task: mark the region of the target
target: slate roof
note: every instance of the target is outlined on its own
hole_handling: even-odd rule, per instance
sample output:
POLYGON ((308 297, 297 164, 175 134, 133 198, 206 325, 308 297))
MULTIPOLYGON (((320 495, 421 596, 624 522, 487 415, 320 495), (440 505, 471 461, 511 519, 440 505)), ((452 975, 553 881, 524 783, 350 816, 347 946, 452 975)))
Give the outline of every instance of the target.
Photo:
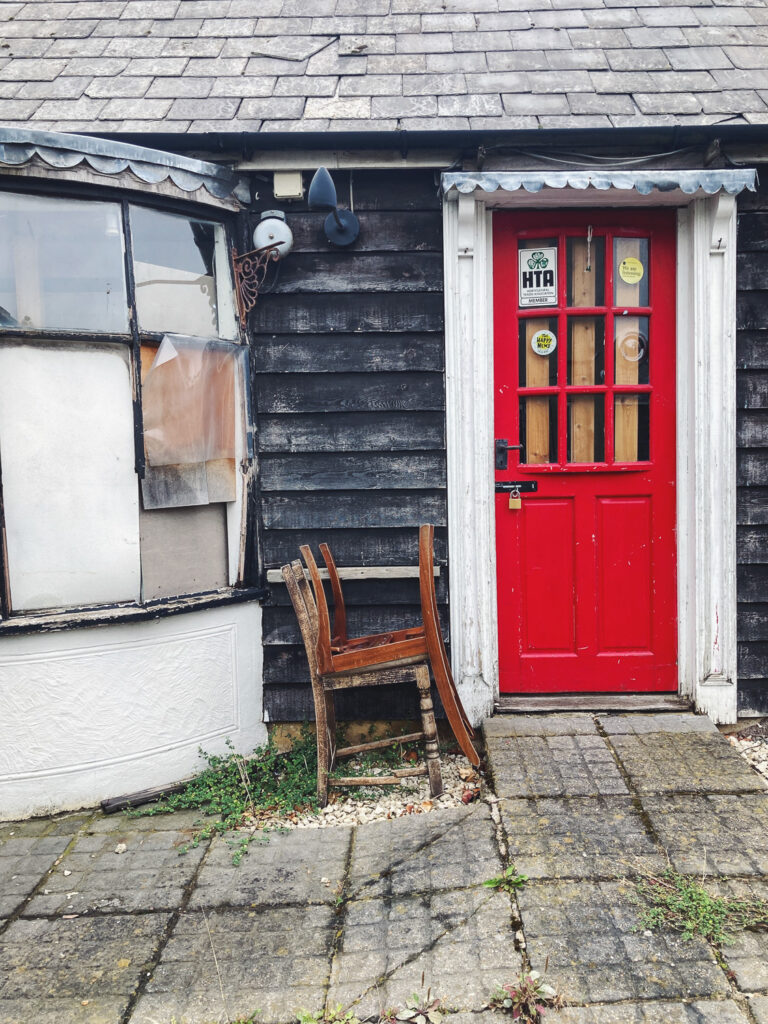
POLYGON ((37 0, 29 3, 0 0, 0 123, 72 132, 255 132, 571 128, 768 123, 768 0, 394 0, 37 0))

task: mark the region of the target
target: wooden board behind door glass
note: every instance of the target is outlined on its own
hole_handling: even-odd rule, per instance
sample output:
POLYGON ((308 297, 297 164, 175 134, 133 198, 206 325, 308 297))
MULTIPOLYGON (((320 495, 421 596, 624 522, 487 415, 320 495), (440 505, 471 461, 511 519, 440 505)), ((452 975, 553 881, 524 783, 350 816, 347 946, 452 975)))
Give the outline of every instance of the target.
POLYGON ((496 471, 496 483, 534 481, 536 492, 522 491, 519 509, 506 493, 496 493, 497 578, 501 691, 506 692, 675 691, 677 687, 675 492, 675 220, 673 210, 495 213, 494 217, 495 436, 523 449, 509 452, 508 469, 496 471))

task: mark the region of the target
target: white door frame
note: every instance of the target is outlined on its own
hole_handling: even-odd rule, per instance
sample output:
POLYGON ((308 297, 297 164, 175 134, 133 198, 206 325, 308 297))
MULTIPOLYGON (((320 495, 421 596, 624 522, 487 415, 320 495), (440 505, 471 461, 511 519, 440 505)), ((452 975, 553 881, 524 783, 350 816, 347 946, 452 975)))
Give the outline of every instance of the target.
POLYGON ((677 488, 678 658, 679 692, 720 724, 737 721, 736 585, 736 364, 735 360, 736 200, 724 192, 700 198, 676 192, 673 196, 655 193, 643 197, 635 193, 581 191, 544 189, 537 194, 492 192, 449 193, 443 205, 445 292, 448 526, 451 581, 450 615, 453 670, 466 708, 474 724, 490 713, 499 691, 495 547, 493 429, 492 209, 578 205, 602 206, 677 205, 677 488))

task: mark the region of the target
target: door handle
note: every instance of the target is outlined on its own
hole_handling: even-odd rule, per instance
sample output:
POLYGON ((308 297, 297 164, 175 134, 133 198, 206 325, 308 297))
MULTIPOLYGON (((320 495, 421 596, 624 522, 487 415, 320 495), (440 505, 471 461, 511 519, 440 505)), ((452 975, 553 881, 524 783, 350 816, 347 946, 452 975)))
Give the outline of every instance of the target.
POLYGON ((508 450, 518 450, 522 453, 520 458, 524 460, 524 446, 521 444, 514 445, 508 443, 506 439, 500 438, 496 438, 494 447, 495 455, 495 470, 504 470, 508 468, 508 450))

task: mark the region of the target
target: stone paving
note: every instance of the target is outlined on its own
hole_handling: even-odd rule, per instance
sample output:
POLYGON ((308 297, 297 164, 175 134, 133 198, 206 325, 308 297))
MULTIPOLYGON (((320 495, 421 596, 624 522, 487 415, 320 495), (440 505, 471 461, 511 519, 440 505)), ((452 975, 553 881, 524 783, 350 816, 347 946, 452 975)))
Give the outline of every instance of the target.
POLYGON ((85 813, 0 825, 0 1024, 221 1024, 254 1015, 265 1024, 288 1024, 299 1012, 341 1007, 374 1022, 414 994, 442 999, 451 1024, 497 1024, 502 1018, 487 1005, 496 983, 514 980, 524 967, 543 971, 569 1004, 547 1020, 573 1024, 768 1024, 768 932, 743 930, 719 950, 701 939, 639 929, 634 883, 638 873, 662 871, 668 863, 684 874, 707 875, 709 887, 728 896, 768 898, 768 789, 706 718, 688 715, 564 715, 500 717, 485 723, 488 762, 496 792, 487 803, 359 826, 262 834, 236 867, 231 860, 241 837, 233 834, 193 845, 194 814, 132 819, 85 813), (512 896, 482 884, 512 864, 530 880, 512 896))

